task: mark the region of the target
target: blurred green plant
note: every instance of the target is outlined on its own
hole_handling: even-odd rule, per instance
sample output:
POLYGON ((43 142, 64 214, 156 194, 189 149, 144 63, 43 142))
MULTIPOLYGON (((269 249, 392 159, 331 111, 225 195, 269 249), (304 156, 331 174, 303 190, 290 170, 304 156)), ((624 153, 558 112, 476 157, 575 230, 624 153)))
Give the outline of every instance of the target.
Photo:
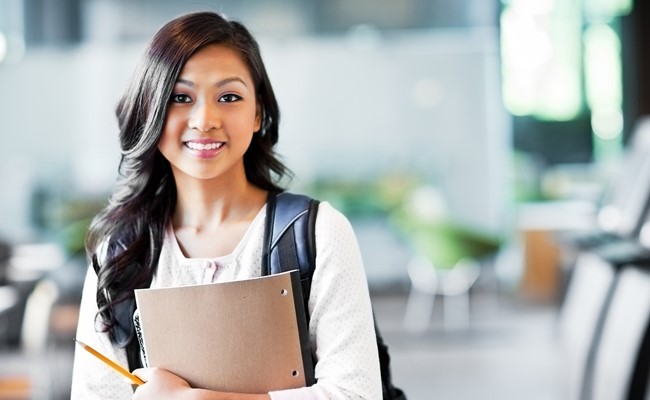
POLYGON ((503 240, 499 236, 461 225, 455 222, 449 217, 444 200, 437 190, 430 186, 421 186, 411 193, 409 199, 391 213, 390 218, 391 223, 407 240, 415 253, 427 258, 436 268, 445 269, 451 269, 462 259, 470 258, 478 260, 493 254, 500 248, 503 240))
POLYGON ((58 241, 66 253, 67 254, 72 257, 85 255, 85 236, 93 217, 87 217, 70 223, 61 229, 58 234, 58 241))
POLYGON ((447 269, 453 268, 457 262, 468 257, 478 260, 495 253, 501 247, 501 238, 489 235, 457 225, 449 221, 442 221, 434 223, 424 223, 396 213, 391 219, 394 224, 405 237, 415 252, 427 258, 436 268, 447 269))
POLYGON ((52 223, 57 240, 67 254, 72 257, 77 257, 85 255, 85 239, 86 233, 94 216, 103 208, 104 204, 102 201, 95 199, 75 198, 71 199, 62 200, 57 211, 57 221, 52 223))
POLYGON ((427 258, 438 268, 451 269, 462 259, 470 257, 477 260, 495 253, 501 247, 502 239, 496 235, 487 233, 455 223, 448 215, 444 198, 434 186, 425 184, 418 177, 406 175, 392 175, 373 180, 358 182, 332 179, 315 181, 307 190, 309 194, 322 200, 327 200, 347 216, 351 218, 370 217, 387 218, 396 231, 405 239, 415 252, 427 258))
POLYGON ((315 181, 305 189, 312 196, 319 199, 328 201, 347 216, 351 218, 375 216, 385 216, 402 204, 410 191, 419 184, 419 180, 416 176, 404 175, 389 175, 374 180, 360 181, 349 181, 338 179, 323 179, 315 181))

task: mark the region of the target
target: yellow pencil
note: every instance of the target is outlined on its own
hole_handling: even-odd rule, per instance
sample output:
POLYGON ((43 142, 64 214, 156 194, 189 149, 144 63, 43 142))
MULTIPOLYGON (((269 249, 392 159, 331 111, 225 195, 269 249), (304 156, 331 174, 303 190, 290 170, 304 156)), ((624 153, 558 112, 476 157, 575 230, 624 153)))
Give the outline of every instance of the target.
POLYGON ((97 358, 105 363, 116 371, 121 374, 127 378, 136 385, 140 385, 144 384, 144 381, 132 374, 127 370, 118 364, 108 358, 90 346, 74 338, 73 340, 78 344, 85 350, 97 358))

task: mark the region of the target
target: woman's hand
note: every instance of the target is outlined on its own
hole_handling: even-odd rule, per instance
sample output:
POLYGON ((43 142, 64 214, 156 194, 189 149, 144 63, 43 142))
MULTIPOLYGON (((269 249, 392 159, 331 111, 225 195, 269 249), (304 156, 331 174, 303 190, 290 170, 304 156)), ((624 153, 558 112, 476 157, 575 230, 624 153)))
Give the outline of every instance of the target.
POLYGON ((160 368, 141 368, 132 372, 146 383, 138 386, 131 400, 186 400, 194 399, 227 400, 268 400, 271 398, 266 394, 252 394, 228 393, 197 389, 192 389, 186 381, 170 372, 160 368))
POLYGON ((146 383, 138 386, 132 398, 134 400, 139 400, 154 399, 158 400, 171 399, 191 399, 192 389, 186 381, 175 375, 161 368, 141 368, 132 372, 146 383))

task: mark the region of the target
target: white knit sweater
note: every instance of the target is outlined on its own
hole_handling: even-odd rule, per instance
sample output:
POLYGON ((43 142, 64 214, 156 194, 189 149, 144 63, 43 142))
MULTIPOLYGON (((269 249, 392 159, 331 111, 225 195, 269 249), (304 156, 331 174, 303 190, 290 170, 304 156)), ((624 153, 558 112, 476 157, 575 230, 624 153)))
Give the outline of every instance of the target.
MULTIPOLYGON (((323 201, 319 207, 316 223, 316 238, 317 258, 308 307, 310 315, 309 333, 312 351, 317 361, 315 369, 316 384, 310 387, 269 393, 273 400, 305 399, 382 399, 378 357, 367 281, 357 241, 349 221, 328 203, 323 201)), ((165 237, 158 266, 151 287, 168 287, 232 281, 260 276, 265 213, 266 208, 262 208, 233 252, 226 256, 213 259, 201 258, 186 258, 181 251, 170 226, 165 237)), ((110 399, 130 399, 133 393, 130 384, 126 380, 84 351, 77 349, 75 355, 71 398, 75 400, 110 399)), ((82 297, 77 337, 123 365, 127 364, 125 350, 113 347, 107 334, 95 331, 97 279, 93 269, 89 268, 82 297)))

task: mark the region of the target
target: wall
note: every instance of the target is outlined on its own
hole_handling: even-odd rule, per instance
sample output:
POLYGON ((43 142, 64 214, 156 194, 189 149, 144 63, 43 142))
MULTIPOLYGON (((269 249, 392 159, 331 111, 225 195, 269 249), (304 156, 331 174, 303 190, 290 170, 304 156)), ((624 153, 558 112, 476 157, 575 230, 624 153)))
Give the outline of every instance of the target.
MULTIPOLYGON (((405 172, 423 176, 443 189, 454 215, 466 223, 490 230, 499 230, 506 220, 509 190, 510 125, 501 105, 496 30, 453 30, 398 32, 383 37, 371 30, 361 30, 351 35, 308 37, 292 39, 260 39, 264 56, 281 105, 282 117, 280 151, 298 178, 298 184, 322 177, 357 179, 376 178, 386 173, 405 172)), ((90 45, 54 50, 29 52, 20 63, 0 65, 0 132, 3 144, 0 148, 0 184, 4 189, 0 201, 0 236, 4 232, 19 238, 31 236, 29 200, 36 184, 53 192, 68 195, 101 195, 109 190, 115 178, 119 158, 113 109, 144 45, 140 42, 122 46, 90 45)))

